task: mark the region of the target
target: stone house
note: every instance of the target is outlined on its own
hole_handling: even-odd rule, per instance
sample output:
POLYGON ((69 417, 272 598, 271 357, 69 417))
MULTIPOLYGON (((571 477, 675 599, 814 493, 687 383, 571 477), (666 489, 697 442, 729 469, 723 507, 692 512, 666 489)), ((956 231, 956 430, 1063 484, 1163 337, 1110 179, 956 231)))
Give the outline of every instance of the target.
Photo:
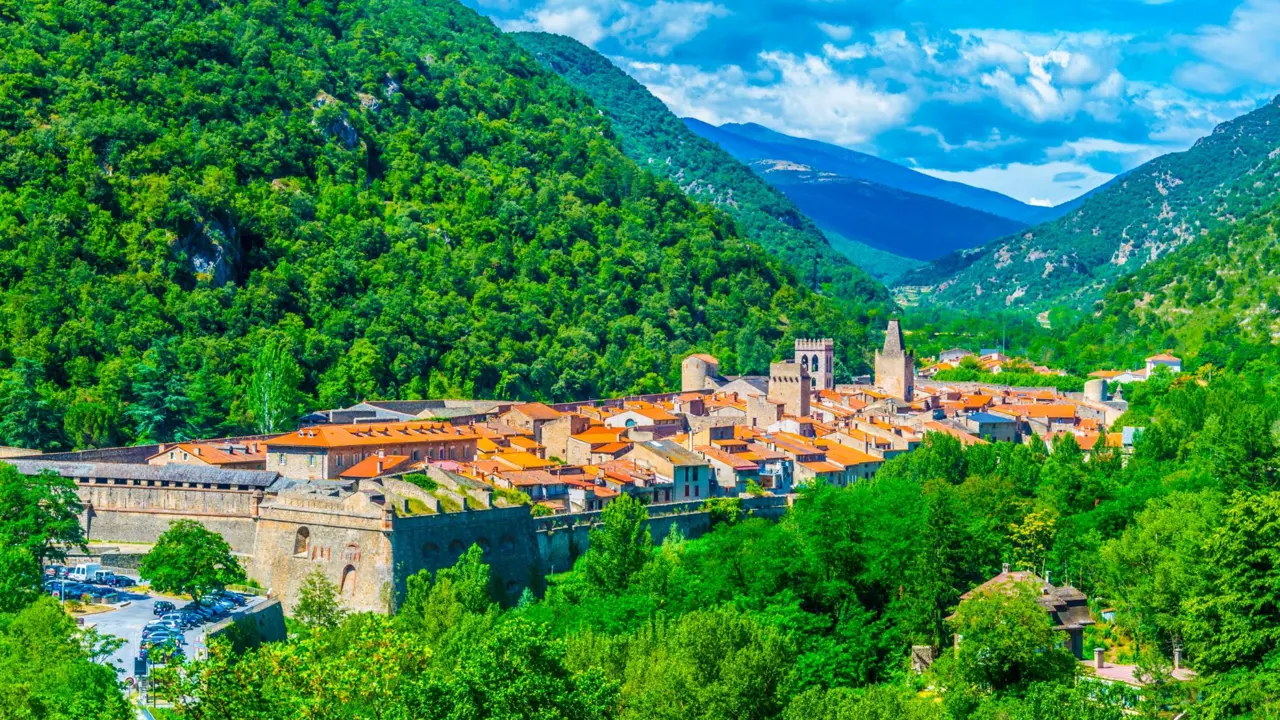
POLYGON ((277 472, 286 477, 307 480, 336 479, 346 469, 378 454, 407 456, 414 462, 442 460, 469 461, 476 459, 478 436, 464 427, 428 422, 315 426, 279 436, 265 441, 267 470, 277 472))
POLYGON ((671 483, 675 502, 711 497, 711 468, 706 460, 671 440, 663 439, 635 443, 629 457, 636 465, 653 470, 659 482, 671 483))
POLYGON ((186 442, 160 446, 160 451, 147 458, 147 465, 157 465, 182 464, 229 469, 264 470, 266 461, 266 441, 228 442, 194 443, 186 442))

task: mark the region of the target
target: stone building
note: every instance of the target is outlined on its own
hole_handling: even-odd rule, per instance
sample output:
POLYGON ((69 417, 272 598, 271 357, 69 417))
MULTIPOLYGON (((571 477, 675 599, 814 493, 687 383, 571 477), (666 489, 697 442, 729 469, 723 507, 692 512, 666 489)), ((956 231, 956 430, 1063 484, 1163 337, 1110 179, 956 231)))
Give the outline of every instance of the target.
POLYGON ((807 366, 812 380, 812 387, 816 390, 835 390, 834 361, 834 340, 828 339, 796 339, 794 346, 796 363, 807 366))
POLYGON ((896 399, 908 402, 913 401, 915 369, 914 356, 906 351, 899 320, 889 320, 884 344, 882 350, 875 353, 875 385, 881 390, 896 399))
POLYGON ((798 417, 804 417, 810 415, 810 400, 812 389, 812 381, 808 367, 804 364, 793 362, 771 363, 768 390, 768 399, 782 405, 786 414, 798 417))
POLYGON ((266 440, 266 469, 294 479, 321 480, 336 479, 347 469, 372 456, 408 456, 413 463, 425 460, 445 460, 468 461, 476 458, 478 436, 462 427, 430 422, 406 422, 401 423, 338 425, 323 425, 305 428, 266 440))
POLYGON ((682 362, 681 369, 681 392, 692 392, 717 389, 726 382, 720 375, 719 370, 720 364, 718 359, 708 354, 699 354, 688 355, 682 362))

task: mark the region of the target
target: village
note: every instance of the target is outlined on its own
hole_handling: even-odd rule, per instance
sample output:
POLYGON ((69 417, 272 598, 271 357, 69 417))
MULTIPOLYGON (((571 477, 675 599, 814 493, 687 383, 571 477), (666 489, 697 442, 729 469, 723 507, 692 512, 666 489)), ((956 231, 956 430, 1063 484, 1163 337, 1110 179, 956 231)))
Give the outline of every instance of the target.
MULTIPOLYGON (((1042 442, 1049 453, 1068 437, 1085 457, 1101 451, 1130 455, 1141 428, 1114 426, 1126 410, 1122 385, 1143 380, 1158 367, 1180 373, 1178 358, 1157 354, 1138 372, 1096 374, 1079 393, 985 383, 948 383, 932 379, 941 366, 979 363, 998 380, 1001 369, 1025 364, 995 351, 950 350, 918 372, 898 321, 889 321, 883 346, 875 355, 874 376, 837 384, 834 342, 828 339, 795 340, 793 359, 771 364, 768 376, 725 377, 715 356, 695 353, 682 360, 680 392, 557 404, 480 400, 371 401, 305 415, 295 430, 280 434, 7 458, 27 476, 49 470, 74 479, 85 509, 81 521, 93 548, 73 562, 127 568, 176 519, 192 519, 225 538, 253 580, 288 612, 307 577, 317 571, 331 579, 348 609, 391 612, 408 576, 423 569, 434 573, 453 564, 473 545, 480 547, 508 603, 527 591, 542 592, 547 575, 568 570, 587 547, 602 510, 625 494, 646 505, 655 543, 674 532, 694 538, 711 530, 708 501, 730 499, 751 516, 779 518, 805 485, 844 487, 871 479, 888 460, 917 449, 934 433, 963 445, 1042 442)), ((1141 686, 1136 668, 1084 657, 1083 632, 1094 623, 1084 595, 1070 585, 1052 586, 1047 572, 1007 566, 983 587, 1033 584, 1064 645, 1101 678, 1141 686)), ((932 662, 936 648, 919 647, 913 661, 921 668, 932 662)))

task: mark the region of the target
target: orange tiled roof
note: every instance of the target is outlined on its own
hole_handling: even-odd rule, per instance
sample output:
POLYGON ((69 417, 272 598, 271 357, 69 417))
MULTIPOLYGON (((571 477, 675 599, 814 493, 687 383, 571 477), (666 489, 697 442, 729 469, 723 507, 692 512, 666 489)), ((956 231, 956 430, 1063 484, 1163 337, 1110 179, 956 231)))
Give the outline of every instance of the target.
POLYGON ((249 441, 238 443, 180 443, 169 446, 147 459, 154 458, 175 451, 184 452, 210 465, 218 465, 265 462, 267 441, 249 441))
POLYGON ((540 402, 532 402, 513 406, 512 411, 517 410, 534 420, 553 420, 558 418, 563 414, 540 402))
POLYGON ((355 424, 351 425, 324 425, 302 429, 294 433, 285 434, 266 441, 269 452, 271 447, 310 447, 323 448, 384 445, 398 443, 426 443, 477 440, 478 436, 465 428, 444 424, 446 423, 420 422, 355 424))
POLYGON ((407 456, 389 455, 382 457, 371 455, 340 473, 340 477, 347 478, 375 478, 395 471, 402 466, 410 463, 411 458, 407 456))

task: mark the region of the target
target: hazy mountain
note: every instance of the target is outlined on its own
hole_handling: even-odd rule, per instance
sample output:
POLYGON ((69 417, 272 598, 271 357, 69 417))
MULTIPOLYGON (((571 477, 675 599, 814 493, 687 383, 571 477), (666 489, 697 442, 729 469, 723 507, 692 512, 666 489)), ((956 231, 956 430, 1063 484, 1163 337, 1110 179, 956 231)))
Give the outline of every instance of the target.
POLYGON ((718 127, 695 119, 684 118, 685 125, 699 135, 715 142, 739 159, 749 163, 761 160, 787 161, 851 179, 869 181, 907 192, 930 197, 1030 225, 1056 218, 1066 211, 1066 207, 1048 208, 1033 206, 996 192, 934 177, 868 154, 823 142, 789 136, 756 124, 726 124, 718 127))

